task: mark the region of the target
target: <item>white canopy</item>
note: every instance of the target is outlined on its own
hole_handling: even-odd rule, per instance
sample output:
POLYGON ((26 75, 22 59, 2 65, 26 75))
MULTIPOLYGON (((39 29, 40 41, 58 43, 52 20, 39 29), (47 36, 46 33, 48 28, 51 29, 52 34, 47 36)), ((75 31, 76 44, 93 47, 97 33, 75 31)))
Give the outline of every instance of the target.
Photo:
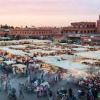
POLYGON ((75 53, 75 55, 84 57, 85 58, 99 59, 100 61, 100 51, 88 51, 90 52, 85 52, 75 53))
POLYGON ((27 54, 28 53, 21 51, 23 50, 14 50, 7 47, 1 47, 0 49, 10 53, 16 55, 22 56, 26 56, 27 54))
POLYGON ((17 49, 18 48, 25 48, 27 46, 23 45, 10 45, 12 46, 6 46, 10 48, 10 47, 13 48, 17 49))
POLYGON ((0 57, 0 61, 3 61, 3 59, 4 58, 0 57))
POLYGON ((44 42, 48 43, 53 41, 47 40, 43 40, 33 39, 33 43, 34 42, 46 43, 44 42))
POLYGON ((47 53, 47 54, 56 52, 52 50, 52 51, 41 50, 40 52, 43 53, 47 53))
POLYGON ((43 49, 32 49, 34 50, 30 50, 28 51, 32 53, 36 52, 39 52, 43 49))
POLYGON ((88 49, 86 48, 73 48, 71 49, 79 52, 86 51, 88 49))
POLYGON ((36 59, 44 61, 46 60, 47 61, 57 61, 57 59, 62 60, 62 59, 66 60, 70 60, 70 61, 74 59, 76 57, 73 55, 62 54, 62 55, 51 56, 45 57, 36 57, 36 59))
POLYGON ((2 61, 8 65, 15 64, 17 62, 15 61, 2 61))
POLYGON ((61 57, 57 56, 50 56, 46 57, 36 57, 35 59, 43 61, 48 61, 52 62, 53 61, 57 61, 58 59, 61 60, 61 57))
POLYGON ((72 60, 76 57, 73 55, 63 54, 65 55, 60 55, 61 57, 62 58, 66 60, 72 60))
POLYGON ((92 64, 100 61, 94 60, 83 60, 81 61, 82 63, 85 62, 92 64))
POLYGON ((53 50, 71 50, 67 48, 62 49, 61 47, 56 48, 58 47, 52 47, 53 50))
POLYGON ((73 62, 65 60, 63 61, 54 61, 56 62, 45 61, 45 62, 54 66, 56 66, 64 69, 71 70, 83 70, 87 68, 89 66, 84 65, 80 63, 73 62))
POLYGON ((11 66, 15 66, 21 69, 24 68, 26 68, 26 65, 22 64, 15 64, 11 66))
POLYGON ((78 62, 73 62, 66 60, 62 60, 60 59, 62 58, 58 57, 53 56, 55 57, 50 56, 52 57, 48 56, 50 57, 37 57, 36 59, 40 60, 51 65, 56 66, 62 68, 71 70, 69 69, 73 70, 74 68, 75 70, 78 69, 83 69, 89 66, 82 64, 78 62))

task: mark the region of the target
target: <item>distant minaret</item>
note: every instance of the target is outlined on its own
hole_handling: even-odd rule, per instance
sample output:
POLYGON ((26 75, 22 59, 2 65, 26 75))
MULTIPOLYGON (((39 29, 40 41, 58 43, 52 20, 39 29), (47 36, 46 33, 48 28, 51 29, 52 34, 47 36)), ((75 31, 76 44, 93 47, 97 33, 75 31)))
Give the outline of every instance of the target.
POLYGON ((99 16, 99 21, 100 19, 100 14, 99 16))
POLYGON ((100 14, 99 16, 99 20, 97 20, 97 32, 100 33, 100 14))

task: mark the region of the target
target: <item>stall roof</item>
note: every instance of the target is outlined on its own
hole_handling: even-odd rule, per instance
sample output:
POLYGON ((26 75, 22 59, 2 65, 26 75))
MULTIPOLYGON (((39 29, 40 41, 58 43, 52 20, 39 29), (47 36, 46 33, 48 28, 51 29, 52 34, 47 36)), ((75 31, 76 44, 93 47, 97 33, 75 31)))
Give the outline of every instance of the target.
POLYGON ((7 46, 7 47, 16 48, 14 49, 19 48, 25 48, 27 46, 23 45, 12 45, 11 46, 7 46))
POLYGON ((50 54, 49 53, 57 52, 53 50, 48 50, 36 49, 32 49, 34 50, 29 50, 29 52, 33 53, 37 52, 46 53, 50 54))
POLYGON ((4 47, 0 48, 0 49, 10 53, 16 55, 22 56, 26 56, 27 54, 28 53, 21 51, 23 50, 14 50, 7 47, 4 47))
POLYGON ((0 61, 3 61, 5 59, 2 57, 0 57, 0 61))
POLYGON ((57 61, 58 59, 61 60, 61 57, 59 56, 50 56, 46 57, 36 57, 37 60, 46 61, 51 61, 52 62, 53 61, 57 61))
POLYGON ((15 61, 2 61, 8 65, 15 64, 17 62, 15 61))
POLYGON ((61 58, 68 60, 71 60, 75 58, 75 56, 73 55, 63 54, 65 55, 61 55, 60 54, 61 58))
POLYGON ((100 61, 94 60, 83 60, 80 62, 86 62, 92 64, 100 61))
POLYGON ((69 48, 65 48, 63 49, 60 47, 52 47, 53 50, 71 50, 69 48))
POLYGON ((26 65, 22 64, 15 64, 11 66, 17 66, 19 68, 26 68, 26 65))
POLYGON ((71 70, 82 70, 87 68, 89 66, 79 63, 73 62, 66 60, 62 61, 51 61, 53 62, 49 61, 44 61, 47 63, 51 65, 59 67, 64 69, 71 70))
POLYGON ((70 61, 76 57, 73 55, 63 54, 61 55, 50 56, 44 57, 36 57, 36 59, 46 61, 44 60, 53 61, 57 61, 57 59, 58 59, 62 60, 60 59, 70 60, 70 61))
POLYGON ((79 51, 86 51, 88 49, 86 48, 72 48, 72 50, 79 51))
POLYGON ((40 42, 40 43, 44 42, 42 43, 47 42, 45 43, 53 42, 49 40, 43 40, 33 39, 33 42, 40 42))
POLYGON ((33 52, 39 52, 43 49, 32 49, 34 50, 29 50, 29 52, 33 53, 31 52, 35 53, 33 52))
POLYGON ((85 58, 99 59, 100 61, 100 51, 88 51, 90 52, 85 52, 75 53, 75 55, 84 57, 85 58))
POLYGON ((51 65, 55 66, 66 69, 80 69, 88 67, 87 66, 78 62, 74 62, 66 60, 63 60, 59 57, 52 56, 54 57, 50 56, 52 57, 37 57, 36 59, 40 60, 51 65))

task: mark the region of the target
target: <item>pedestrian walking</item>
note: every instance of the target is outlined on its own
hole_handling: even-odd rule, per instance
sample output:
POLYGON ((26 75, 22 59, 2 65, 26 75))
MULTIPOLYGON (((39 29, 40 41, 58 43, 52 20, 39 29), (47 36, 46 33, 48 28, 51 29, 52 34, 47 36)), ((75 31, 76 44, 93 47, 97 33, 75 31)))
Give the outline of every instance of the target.
POLYGON ((68 91, 69 91, 69 97, 72 98, 73 92, 71 86, 68 91))
POLYGON ((40 94, 38 89, 37 94, 37 100, 40 100, 40 94))
POLYGON ((24 95, 22 89, 22 85, 19 90, 19 97, 24 98, 24 95))
POLYGON ((76 100, 76 96, 74 94, 72 97, 72 100, 76 100))
POLYGON ((52 95, 52 91, 50 89, 49 94, 49 100, 53 100, 52 95))

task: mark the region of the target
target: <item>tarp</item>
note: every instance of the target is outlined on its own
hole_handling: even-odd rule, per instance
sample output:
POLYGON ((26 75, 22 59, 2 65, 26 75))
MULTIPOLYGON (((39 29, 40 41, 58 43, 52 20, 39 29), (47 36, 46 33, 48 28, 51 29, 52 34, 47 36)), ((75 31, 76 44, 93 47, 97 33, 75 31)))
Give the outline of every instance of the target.
POLYGON ((86 65, 82 64, 78 62, 74 62, 66 60, 62 60, 61 57, 59 57, 53 56, 55 57, 51 56, 52 57, 48 56, 50 57, 37 57, 36 59, 40 60, 51 65, 59 67, 65 69, 73 69, 71 70, 76 69, 74 70, 79 69, 83 69, 89 67, 86 65))
POLYGON ((84 48, 72 48, 72 50, 78 51, 82 51, 80 52, 85 51, 88 49, 84 48))
POLYGON ((15 64, 11 66, 15 66, 21 69, 24 68, 26 68, 26 65, 22 64, 15 64))
POLYGON ((85 52, 75 53, 75 55, 84 57, 85 58, 99 59, 100 61, 100 51, 88 51, 90 52, 85 52))
POLYGON ((80 61, 83 62, 81 63, 86 62, 91 64, 99 62, 100 61, 94 60, 84 60, 80 61))
POLYGON ((15 61, 2 61, 8 65, 15 64, 17 62, 15 61))

